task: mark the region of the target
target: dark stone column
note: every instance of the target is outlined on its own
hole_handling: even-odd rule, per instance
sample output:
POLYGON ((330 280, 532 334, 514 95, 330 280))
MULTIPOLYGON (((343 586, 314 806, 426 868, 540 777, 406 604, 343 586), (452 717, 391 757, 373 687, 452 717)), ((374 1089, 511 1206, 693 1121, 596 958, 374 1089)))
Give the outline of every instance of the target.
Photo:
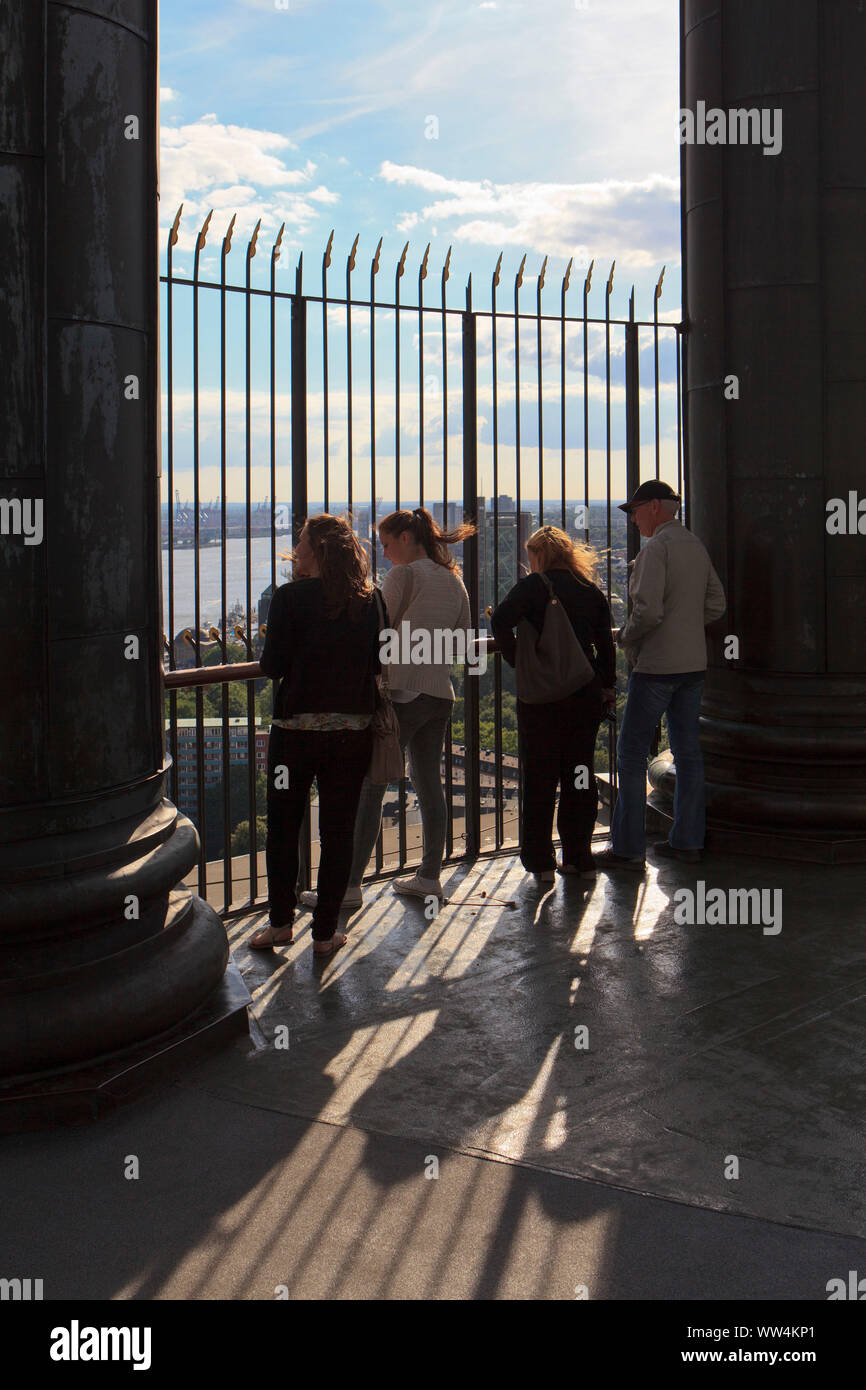
POLYGON ((0 1099, 20 1092, 22 1084, 120 1052, 196 1029, 220 989, 228 958, 225 930, 215 912, 178 885, 198 858, 196 829, 164 797, 164 769, 159 524, 159 372, 157 215, 157 0, 77 0, 72 4, 7 0, 0 11, 4 79, 0 115, 0 493, 0 946, 0 1099))
POLYGON ((690 450, 690 525, 708 546, 729 598, 722 631, 739 639, 739 658, 725 658, 722 636, 713 638, 702 721, 708 792, 708 844, 817 859, 866 858, 866 535, 828 535, 826 503, 856 490, 866 494, 866 5, 849 0, 682 0, 682 108, 782 110, 782 151, 765 155, 761 144, 686 144, 683 149, 684 309, 687 324, 686 396, 690 450), (739 399, 725 399, 725 378, 739 379, 739 399))

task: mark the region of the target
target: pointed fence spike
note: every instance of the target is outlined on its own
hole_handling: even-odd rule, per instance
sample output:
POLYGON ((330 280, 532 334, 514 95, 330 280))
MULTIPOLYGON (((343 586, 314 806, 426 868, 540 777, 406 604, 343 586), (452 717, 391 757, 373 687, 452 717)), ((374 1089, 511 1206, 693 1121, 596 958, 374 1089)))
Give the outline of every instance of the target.
POLYGON ((248 251, 247 253, 248 259, 252 259, 256 254, 256 246, 258 235, 261 225, 261 219, 259 219, 253 231, 251 239, 248 246, 248 251))
POLYGON ((229 225, 223 240, 223 250, 226 255, 231 248, 232 240, 237 214, 233 214, 229 225))
POLYGON ((214 209, 211 209, 208 214, 198 236, 196 249, 199 251, 204 248, 206 243, 207 233, 213 214, 214 209))

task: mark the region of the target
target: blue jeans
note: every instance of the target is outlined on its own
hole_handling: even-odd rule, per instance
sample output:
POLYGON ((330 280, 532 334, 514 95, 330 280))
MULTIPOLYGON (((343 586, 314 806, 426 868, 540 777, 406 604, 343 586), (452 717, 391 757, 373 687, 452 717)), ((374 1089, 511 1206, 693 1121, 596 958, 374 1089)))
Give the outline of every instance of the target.
MULTIPOLYGON (((446 842, 447 811, 440 770, 445 736, 453 705, 453 701, 423 693, 410 702, 393 704, 399 725, 401 748, 408 750, 410 775, 420 808, 423 840, 423 856, 417 874, 425 879, 439 880, 446 842)), ((386 786, 372 783, 364 778, 355 824, 352 862, 348 885, 359 887, 376 844, 382 817, 382 807, 386 786)))
POLYGON ((619 732, 617 749, 618 793, 611 830, 613 852, 628 858, 643 858, 645 852, 646 772, 651 740, 662 714, 666 714, 670 745, 676 768, 676 781, 673 824, 669 839, 672 846, 682 849, 703 849, 705 833, 705 796, 703 760, 699 739, 699 717, 704 681, 680 677, 669 680, 653 679, 632 671, 629 679, 627 701, 619 732))

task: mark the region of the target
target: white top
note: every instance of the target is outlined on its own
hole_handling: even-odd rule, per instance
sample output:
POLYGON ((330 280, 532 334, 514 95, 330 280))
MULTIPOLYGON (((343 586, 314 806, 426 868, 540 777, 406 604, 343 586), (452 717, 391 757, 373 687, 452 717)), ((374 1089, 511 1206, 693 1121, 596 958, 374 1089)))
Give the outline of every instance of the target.
MULTIPOLYGON (((469 597, 459 573, 425 557, 405 565, 393 566, 384 577, 382 589, 391 627, 399 633, 401 624, 405 619, 409 624, 409 639, 419 629, 430 633, 431 653, 435 656, 438 646, 433 637, 435 631, 467 631, 470 626, 469 597)), ((387 669, 392 690, 399 693, 428 694, 453 701, 455 695, 450 677, 450 663, 436 664, 435 660, 427 664, 389 664, 387 669)))

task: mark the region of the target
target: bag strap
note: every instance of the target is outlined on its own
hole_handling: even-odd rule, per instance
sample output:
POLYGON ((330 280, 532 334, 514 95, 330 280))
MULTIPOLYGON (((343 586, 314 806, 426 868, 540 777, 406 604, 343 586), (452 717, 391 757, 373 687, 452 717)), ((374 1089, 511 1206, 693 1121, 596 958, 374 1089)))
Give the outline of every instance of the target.
MULTIPOLYGON (((373 591, 379 614, 379 624, 378 631, 379 637, 385 628, 385 610, 384 601, 380 589, 374 585, 373 591)), ((379 661, 379 678, 383 694, 390 697, 390 685, 388 668, 379 661)))
POLYGON ((540 571, 536 571, 547 589, 548 599, 556 600, 555 590, 546 572, 540 571))

